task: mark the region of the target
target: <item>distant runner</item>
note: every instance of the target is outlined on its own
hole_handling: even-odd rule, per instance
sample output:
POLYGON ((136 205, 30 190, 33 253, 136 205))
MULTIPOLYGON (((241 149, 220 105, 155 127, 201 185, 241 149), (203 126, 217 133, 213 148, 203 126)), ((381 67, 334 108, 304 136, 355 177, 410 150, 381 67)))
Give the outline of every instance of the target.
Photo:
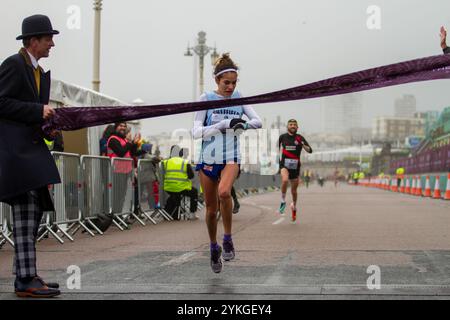
POLYGON ((286 194, 288 185, 288 181, 290 181, 292 198, 293 202, 291 204, 292 218, 292 222, 295 223, 297 214, 297 190, 299 183, 300 168, 301 166, 300 159, 302 148, 309 153, 312 153, 312 149, 304 137, 297 133, 298 129, 298 125, 295 119, 288 120, 287 128, 288 132, 280 136, 279 139, 278 145, 281 150, 280 166, 280 172, 282 179, 281 191, 282 195, 281 203, 279 209, 279 214, 284 214, 286 206, 286 194))

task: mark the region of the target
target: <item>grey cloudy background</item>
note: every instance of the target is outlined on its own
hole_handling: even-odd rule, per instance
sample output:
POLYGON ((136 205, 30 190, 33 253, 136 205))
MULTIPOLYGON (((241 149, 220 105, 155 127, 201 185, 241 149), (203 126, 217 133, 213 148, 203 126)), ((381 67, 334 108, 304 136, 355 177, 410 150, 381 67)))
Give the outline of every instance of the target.
MULTIPOLYGON (((442 24, 450 29, 450 2, 446 0, 372 0, 328 0, 310 1, 288 0, 134 0, 126 1, 104 0, 102 15, 101 92, 128 102, 140 97, 148 104, 191 101, 193 97, 193 81, 194 59, 183 56, 188 41, 193 44, 200 29, 207 32, 207 42, 212 47, 216 42, 219 52, 229 52, 241 68, 239 88, 246 96, 283 89, 363 69, 442 53, 439 44, 439 29, 442 24), (369 5, 378 5, 381 9, 381 30, 368 30, 366 23, 369 16, 366 12, 369 5)), ((92 79, 93 16, 93 0, 2 0, 0 45, 0 60, 18 51, 20 43, 14 39, 20 32, 22 19, 30 14, 43 13, 51 17, 54 27, 62 33, 55 37, 56 47, 52 50, 50 59, 41 60, 41 65, 52 70, 52 77, 90 88, 92 79), (81 30, 69 30, 66 25, 69 15, 66 8, 75 4, 81 8, 81 30)), ((448 80, 442 80, 364 92, 363 125, 370 127, 372 117, 393 114, 394 99, 408 93, 416 95, 419 110, 440 110, 450 104, 450 84, 448 80)), ((279 113, 283 120, 294 117, 299 119, 304 132, 318 132, 324 129, 321 114, 322 98, 306 101, 254 106, 258 113, 270 123, 279 113)), ((181 128, 191 128, 192 115, 178 115, 143 121, 143 133, 149 134, 181 128)), ((209 57, 205 74, 206 89, 214 89, 209 57)))

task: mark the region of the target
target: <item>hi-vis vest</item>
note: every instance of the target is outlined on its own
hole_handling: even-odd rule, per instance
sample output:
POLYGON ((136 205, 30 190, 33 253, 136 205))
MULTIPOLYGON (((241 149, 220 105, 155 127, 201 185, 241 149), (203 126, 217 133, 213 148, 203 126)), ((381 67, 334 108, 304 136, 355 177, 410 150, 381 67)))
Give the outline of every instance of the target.
POLYGON ((164 174, 164 190, 168 192, 181 192, 184 190, 192 190, 192 183, 187 174, 187 169, 188 161, 178 157, 174 157, 167 160, 165 160, 162 162, 164 174))
MULTIPOLYGON (((115 173, 129 173, 132 171, 133 163, 132 161, 117 161, 114 166, 113 171, 115 173)), ((113 150, 109 148, 109 144, 112 138, 113 139, 117 139, 120 143, 123 148, 127 144, 126 140, 116 135, 112 135, 108 140, 107 145, 108 146, 107 151, 107 156, 111 158, 116 158, 119 156, 115 154, 113 150)), ((122 157, 132 159, 130 151, 126 151, 128 152, 122 157)))
POLYGON ((402 167, 401 167, 396 170, 396 174, 398 179, 403 179, 404 177, 405 169, 402 167))
POLYGON ((54 141, 50 141, 44 138, 44 142, 45 142, 49 150, 52 151, 54 147, 54 141))

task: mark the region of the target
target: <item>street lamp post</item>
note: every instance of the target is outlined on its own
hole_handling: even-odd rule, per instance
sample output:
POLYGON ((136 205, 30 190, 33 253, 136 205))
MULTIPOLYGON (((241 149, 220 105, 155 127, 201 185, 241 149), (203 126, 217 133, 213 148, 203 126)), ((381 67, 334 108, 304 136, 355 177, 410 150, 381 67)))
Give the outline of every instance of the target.
POLYGON ((93 73, 93 90, 99 92, 100 90, 100 46, 101 24, 101 20, 102 0, 94 0, 94 9, 95 13, 94 28, 94 50, 93 73))
POLYGON ((204 59, 207 54, 212 50, 211 57, 211 61, 213 65, 214 65, 219 56, 217 52, 216 47, 213 48, 206 45, 206 32, 200 31, 198 34, 197 45, 193 47, 188 46, 186 51, 185 56, 193 56, 192 51, 199 57, 199 93, 202 94, 204 90, 204 59))

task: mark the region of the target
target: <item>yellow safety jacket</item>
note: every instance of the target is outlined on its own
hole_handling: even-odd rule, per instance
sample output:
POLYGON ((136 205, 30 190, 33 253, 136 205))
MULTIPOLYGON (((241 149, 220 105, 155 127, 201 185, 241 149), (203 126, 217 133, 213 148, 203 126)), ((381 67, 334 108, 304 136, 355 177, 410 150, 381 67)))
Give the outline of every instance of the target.
POLYGON ((52 151, 54 147, 54 141, 50 141, 44 138, 44 140, 49 150, 52 151))
POLYGON ((164 175, 164 190, 168 192, 181 192, 184 190, 192 190, 192 181, 188 177, 187 173, 187 169, 188 161, 178 157, 174 157, 169 159, 162 162, 164 175))
POLYGON ((405 169, 402 167, 401 167, 396 170, 396 174, 398 179, 403 179, 405 173, 405 169))

